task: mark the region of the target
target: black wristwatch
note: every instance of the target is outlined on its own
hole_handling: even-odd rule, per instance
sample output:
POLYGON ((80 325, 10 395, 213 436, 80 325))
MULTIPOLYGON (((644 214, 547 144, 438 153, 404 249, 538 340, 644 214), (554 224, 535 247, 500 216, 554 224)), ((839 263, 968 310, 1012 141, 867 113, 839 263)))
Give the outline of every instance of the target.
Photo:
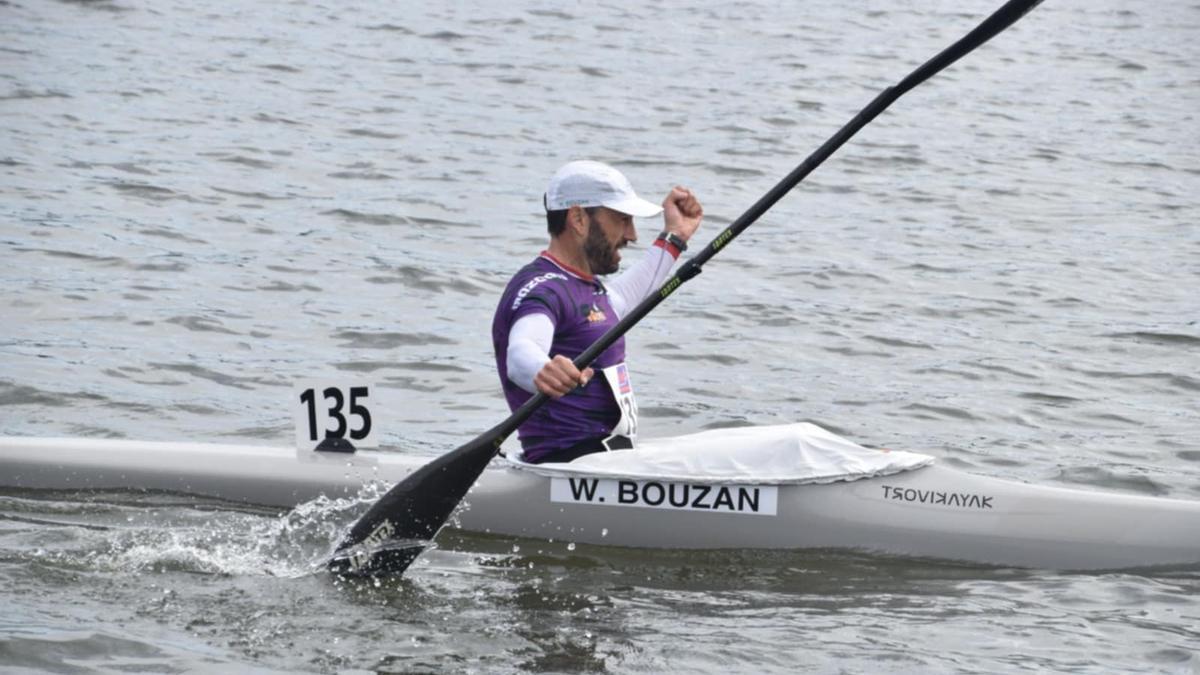
POLYGON ((663 240, 668 244, 673 246, 681 252, 687 251, 687 242, 674 233, 668 231, 664 231, 656 238, 659 240, 663 240))

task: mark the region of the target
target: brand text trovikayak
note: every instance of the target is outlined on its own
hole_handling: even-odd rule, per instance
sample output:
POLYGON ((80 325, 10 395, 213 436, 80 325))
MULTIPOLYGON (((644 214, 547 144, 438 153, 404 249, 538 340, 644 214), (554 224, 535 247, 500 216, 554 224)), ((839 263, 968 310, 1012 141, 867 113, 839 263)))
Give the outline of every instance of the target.
POLYGON ((993 509, 992 501, 994 497, 974 494, 898 487, 883 485, 884 498, 909 502, 965 508, 993 509))

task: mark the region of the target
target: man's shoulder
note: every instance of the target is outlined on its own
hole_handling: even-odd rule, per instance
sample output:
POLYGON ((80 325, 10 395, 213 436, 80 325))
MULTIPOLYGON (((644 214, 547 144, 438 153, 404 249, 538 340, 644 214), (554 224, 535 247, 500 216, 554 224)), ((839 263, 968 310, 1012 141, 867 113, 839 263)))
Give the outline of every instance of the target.
POLYGON ((531 260, 517 271, 513 277, 514 280, 538 275, 546 272, 559 271, 553 263, 542 256, 538 256, 531 260))
POLYGON ((564 291, 564 284, 570 283, 572 277, 560 269, 551 261, 540 256, 519 270, 511 279, 504 295, 510 310, 515 311, 528 299, 542 297, 564 291))
POLYGON ((538 286, 550 281, 565 282, 571 279, 570 275, 560 269, 552 262, 543 257, 539 256, 516 272, 510 280, 508 286, 509 290, 518 289, 531 284, 538 286))

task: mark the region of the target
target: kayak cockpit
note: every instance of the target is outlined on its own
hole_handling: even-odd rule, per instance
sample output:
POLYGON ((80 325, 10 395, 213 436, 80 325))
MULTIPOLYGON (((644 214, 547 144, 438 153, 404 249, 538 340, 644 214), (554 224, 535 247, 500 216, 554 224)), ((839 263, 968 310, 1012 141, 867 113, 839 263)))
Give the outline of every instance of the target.
POLYGON ((597 478, 739 484, 820 484, 886 476, 927 466, 934 462, 934 457, 918 453, 867 448, 809 422, 783 425, 716 429, 682 436, 641 441, 634 449, 588 454, 569 463, 530 464, 521 460, 519 453, 508 453, 506 462, 509 467, 551 477, 586 476, 597 478))

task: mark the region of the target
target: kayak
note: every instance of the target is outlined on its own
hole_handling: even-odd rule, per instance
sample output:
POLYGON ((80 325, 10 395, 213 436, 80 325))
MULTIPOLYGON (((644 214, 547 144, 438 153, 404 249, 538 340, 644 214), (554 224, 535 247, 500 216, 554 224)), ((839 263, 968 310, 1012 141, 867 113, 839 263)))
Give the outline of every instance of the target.
MULTIPOLYGON (((967 473, 941 466, 925 455, 865 449, 809 424, 743 431, 723 430, 639 444, 639 450, 592 454, 570 464, 527 465, 517 459, 497 458, 482 475, 448 528, 497 535, 626 547, 697 549, 841 549, 1006 566, 1078 570, 1200 565, 1200 502, 1027 484, 967 473), (788 441, 754 454, 762 436, 788 441), (694 451, 707 446, 707 456, 694 451)), ((322 496, 353 497, 372 480, 393 485, 430 459, 388 452, 319 452, 248 445, 57 438, 0 438, 0 488, 67 490, 104 489, 168 491, 265 506, 290 507, 322 496)))

